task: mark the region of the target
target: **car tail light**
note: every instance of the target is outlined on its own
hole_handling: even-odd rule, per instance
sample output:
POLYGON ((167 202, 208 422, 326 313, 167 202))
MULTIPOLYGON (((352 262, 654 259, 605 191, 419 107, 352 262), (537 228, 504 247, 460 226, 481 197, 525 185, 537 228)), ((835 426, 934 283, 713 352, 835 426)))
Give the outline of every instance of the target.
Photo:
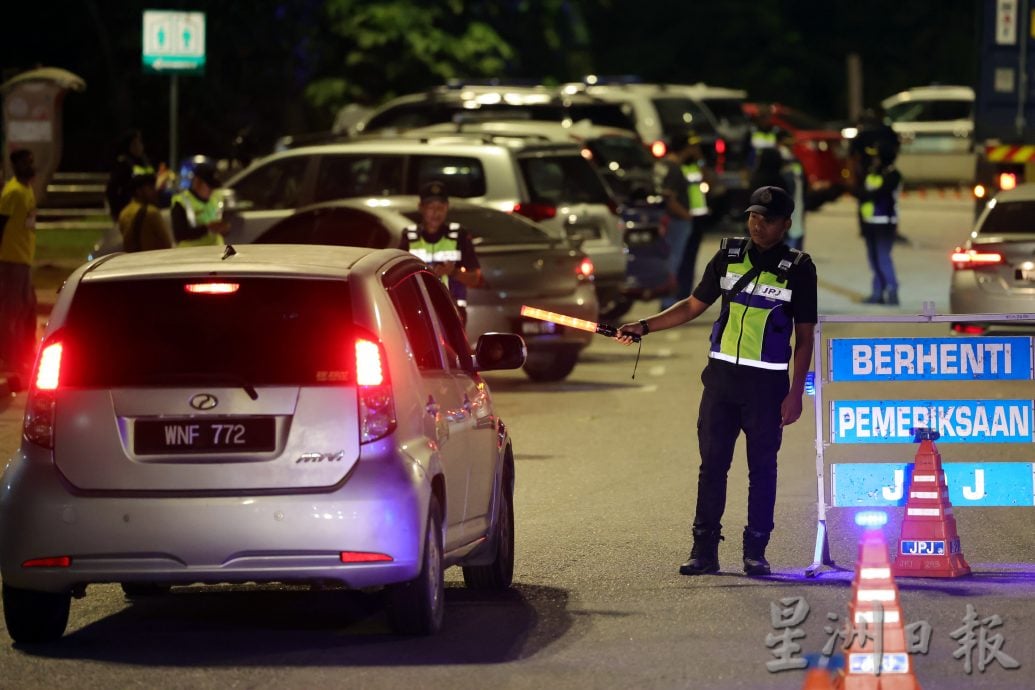
POLYGON ((666 156, 668 151, 665 142, 657 140, 650 144, 650 151, 653 156, 657 158, 662 158, 666 156))
POLYGON ((957 333, 968 335, 981 335, 985 333, 986 327, 976 324, 955 323, 951 325, 951 330, 957 333))
POLYGON ((27 560, 22 563, 22 568, 43 567, 71 567, 71 557, 67 556, 60 556, 58 557, 48 557, 31 559, 27 560))
POLYGON ((355 361, 356 381, 358 389, 361 442, 366 443, 382 438, 394 430, 397 422, 394 406, 394 398, 389 380, 389 374, 384 350, 380 343, 370 339, 358 338, 355 343, 355 361))
POLYGON ((1000 190, 1013 190, 1017 185, 1018 181, 1016 173, 1010 172, 1003 172, 998 177, 998 185, 1000 190))
POLYGON ((1003 256, 997 252, 980 252, 974 249, 964 250, 960 248, 956 248, 951 257, 954 268, 958 270, 963 269, 969 269, 994 266, 1003 263, 1003 256))
POLYGON ((382 562, 390 562, 394 560, 390 555, 374 552, 344 551, 340 553, 340 560, 344 563, 359 563, 382 562))
POLYGON ((23 425, 23 435, 28 441, 47 448, 53 448, 53 438, 56 398, 56 392, 60 383, 60 372, 63 347, 60 341, 52 341, 43 346, 39 355, 28 397, 23 425))
POLYGON ((185 292, 195 294, 207 294, 212 295, 236 293, 240 287, 240 283, 214 282, 204 282, 202 283, 189 283, 184 285, 185 292))
POLYGON ((582 259, 578 265, 577 270, 578 277, 581 279, 588 279, 593 277, 595 269, 593 262, 590 258, 587 257, 582 259))
POLYGON ((717 138, 715 142, 715 150, 717 154, 722 155, 726 153, 726 144, 725 140, 721 138, 717 138))
POLYGON ((557 209, 554 205, 545 203, 533 202, 527 203, 518 203, 514 205, 513 212, 526 217, 537 222, 550 219, 556 217, 557 209))

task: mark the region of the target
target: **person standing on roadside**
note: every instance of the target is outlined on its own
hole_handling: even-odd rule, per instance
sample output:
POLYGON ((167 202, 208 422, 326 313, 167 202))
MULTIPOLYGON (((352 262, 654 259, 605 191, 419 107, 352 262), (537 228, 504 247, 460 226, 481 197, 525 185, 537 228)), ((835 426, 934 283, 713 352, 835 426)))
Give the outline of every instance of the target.
POLYGON ((719 571, 718 551, 726 500, 727 479, 738 435, 745 433, 749 479, 747 524, 743 533, 743 569, 750 577, 771 574, 765 551, 773 528, 777 481, 777 456, 784 427, 797 421, 801 414, 806 375, 811 365, 817 309, 816 268, 808 254, 789 248, 784 241, 791 224, 794 202, 782 188, 767 185, 753 191, 747 210, 749 238, 724 238, 692 295, 660 313, 619 327, 616 339, 625 344, 633 342, 629 334, 644 335, 693 321, 720 297, 722 308, 712 329, 709 360, 701 376, 704 386, 697 423, 701 461, 699 470, 696 513, 693 524, 693 545, 689 559, 678 568, 682 575, 700 575, 719 571))
POLYGON ((219 192, 220 183, 214 166, 207 162, 201 162, 195 166, 188 189, 173 196, 171 204, 170 214, 174 238, 178 246, 202 246, 211 245, 222 246, 224 242, 222 237, 229 228, 229 223, 222 219, 222 211, 219 192))
POLYGON ((661 187, 665 205, 665 237, 669 246, 668 268, 673 285, 673 291, 661 297, 660 305, 661 309, 666 309, 676 303, 678 290, 678 277, 693 231, 693 217, 691 210, 690 190, 683 167, 692 161, 694 148, 687 133, 681 133, 673 137, 665 161, 667 168, 661 187))
POLYGON ((154 174, 141 174, 133 178, 133 198, 123 210, 118 219, 118 225, 123 241, 123 251, 131 252, 170 248, 174 246, 171 233, 158 208, 158 191, 155 185, 156 178, 154 174))
POLYGON ((449 202, 445 183, 439 180, 431 180, 419 189, 419 211, 421 219, 419 224, 406 229, 401 240, 400 248, 415 255, 426 263, 450 290, 464 324, 466 324, 467 289, 481 285, 483 276, 469 233, 457 223, 447 222, 449 202))
POLYGON ((0 300, 0 356, 4 361, 7 371, 28 378, 35 354, 36 320, 37 301, 32 279, 32 268, 35 256, 36 240, 36 199, 31 183, 36 174, 33 153, 27 149, 16 149, 9 155, 15 175, 4 185, 0 198, 0 300))
POLYGON ((862 235, 866 244, 868 261, 873 275, 870 296, 861 301, 867 304, 899 305, 897 277, 891 255, 898 231, 898 199, 902 184, 902 177, 894 164, 896 152, 890 145, 882 144, 878 148, 878 155, 872 159, 870 170, 857 190, 862 235))
POLYGON ((117 222, 121 212, 131 200, 133 196, 133 178, 140 175, 156 173, 146 155, 141 130, 131 129, 124 133, 118 142, 118 151, 105 190, 105 194, 112 220, 117 222))

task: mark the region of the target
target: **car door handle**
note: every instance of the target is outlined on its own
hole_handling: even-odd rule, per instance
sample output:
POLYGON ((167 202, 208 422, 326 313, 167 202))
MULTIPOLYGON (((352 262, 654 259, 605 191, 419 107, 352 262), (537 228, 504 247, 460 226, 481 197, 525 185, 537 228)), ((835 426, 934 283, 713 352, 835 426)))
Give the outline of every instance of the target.
POLYGON ((440 411, 440 406, 430 394, 426 406, 426 410, 429 415, 437 417, 440 411))

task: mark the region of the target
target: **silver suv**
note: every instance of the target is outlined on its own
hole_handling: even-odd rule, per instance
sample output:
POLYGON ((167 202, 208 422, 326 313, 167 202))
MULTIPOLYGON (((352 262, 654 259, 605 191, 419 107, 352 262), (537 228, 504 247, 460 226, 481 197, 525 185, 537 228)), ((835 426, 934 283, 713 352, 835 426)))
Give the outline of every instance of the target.
POLYGON ((458 314, 445 287, 415 257, 403 251, 321 246, 250 245, 237 248, 190 248, 105 256, 81 267, 65 282, 47 327, 28 395, 23 443, 0 480, 0 572, 7 631, 16 642, 42 642, 63 635, 72 598, 94 583, 121 583, 127 594, 160 593, 172 586, 200 583, 280 582, 354 588, 387 587, 390 620, 400 633, 426 634, 438 631, 443 617, 443 568, 460 564, 468 587, 509 588, 513 570, 513 456, 511 442, 480 371, 521 366, 525 347, 517 334, 485 334, 472 355, 458 314))
POLYGON ((499 137, 488 134, 442 134, 368 139, 287 150, 258 161, 228 182, 227 218, 232 225, 226 239, 232 243, 254 241, 273 224, 309 204, 347 198, 415 194, 424 182, 433 179, 445 180, 450 196, 532 218, 554 237, 575 239, 593 262, 596 288, 601 311, 618 296, 626 274, 626 251, 623 238, 624 228, 613 196, 579 145, 530 140, 525 137, 499 137))

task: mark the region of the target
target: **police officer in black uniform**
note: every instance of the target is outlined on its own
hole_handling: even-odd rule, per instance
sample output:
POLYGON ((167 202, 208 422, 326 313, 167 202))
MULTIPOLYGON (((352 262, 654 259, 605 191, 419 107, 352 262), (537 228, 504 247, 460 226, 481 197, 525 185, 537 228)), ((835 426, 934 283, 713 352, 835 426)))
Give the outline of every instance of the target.
POLYGON ((693 525, 694 544, 688 561, 680 566, 681 575, 699 575, 719 571, 718 549, 725 506, 727 478, 737 437, 744 431, 749 471, 748 519, 743 536, 743 567, 748 576, 769 575, 770 567, 764 553, 772 530, 777 484, 777 453, 781 444, 783 427, 800 419, 806 374, 811 364, 817 309, 817 282, 815 266, 808 255, 787 246, 784 241, 790 226, 794 203, 786 191, 773 185, 754 190, 747 209, 750 238, 726 238, 707 266, 703 278, 690 297, 649 318, 620 326, 618 341, 631 344, 630 333, 642 336, 694 320, 721 297, 721 311, 712 329, 709 361, 702 375, 704 386, 697 425, 701 459, 696 513, 693 525))
POLYGON ((482 272, 469 233, 457 223, 447 222, 449 203, 445 183, 439 180, 431 180, 419 189, 421 223, 405 230, 400 247, 424 260, 448 287, 466 326, 467 288, 479 286, 482 282, 482 272))

